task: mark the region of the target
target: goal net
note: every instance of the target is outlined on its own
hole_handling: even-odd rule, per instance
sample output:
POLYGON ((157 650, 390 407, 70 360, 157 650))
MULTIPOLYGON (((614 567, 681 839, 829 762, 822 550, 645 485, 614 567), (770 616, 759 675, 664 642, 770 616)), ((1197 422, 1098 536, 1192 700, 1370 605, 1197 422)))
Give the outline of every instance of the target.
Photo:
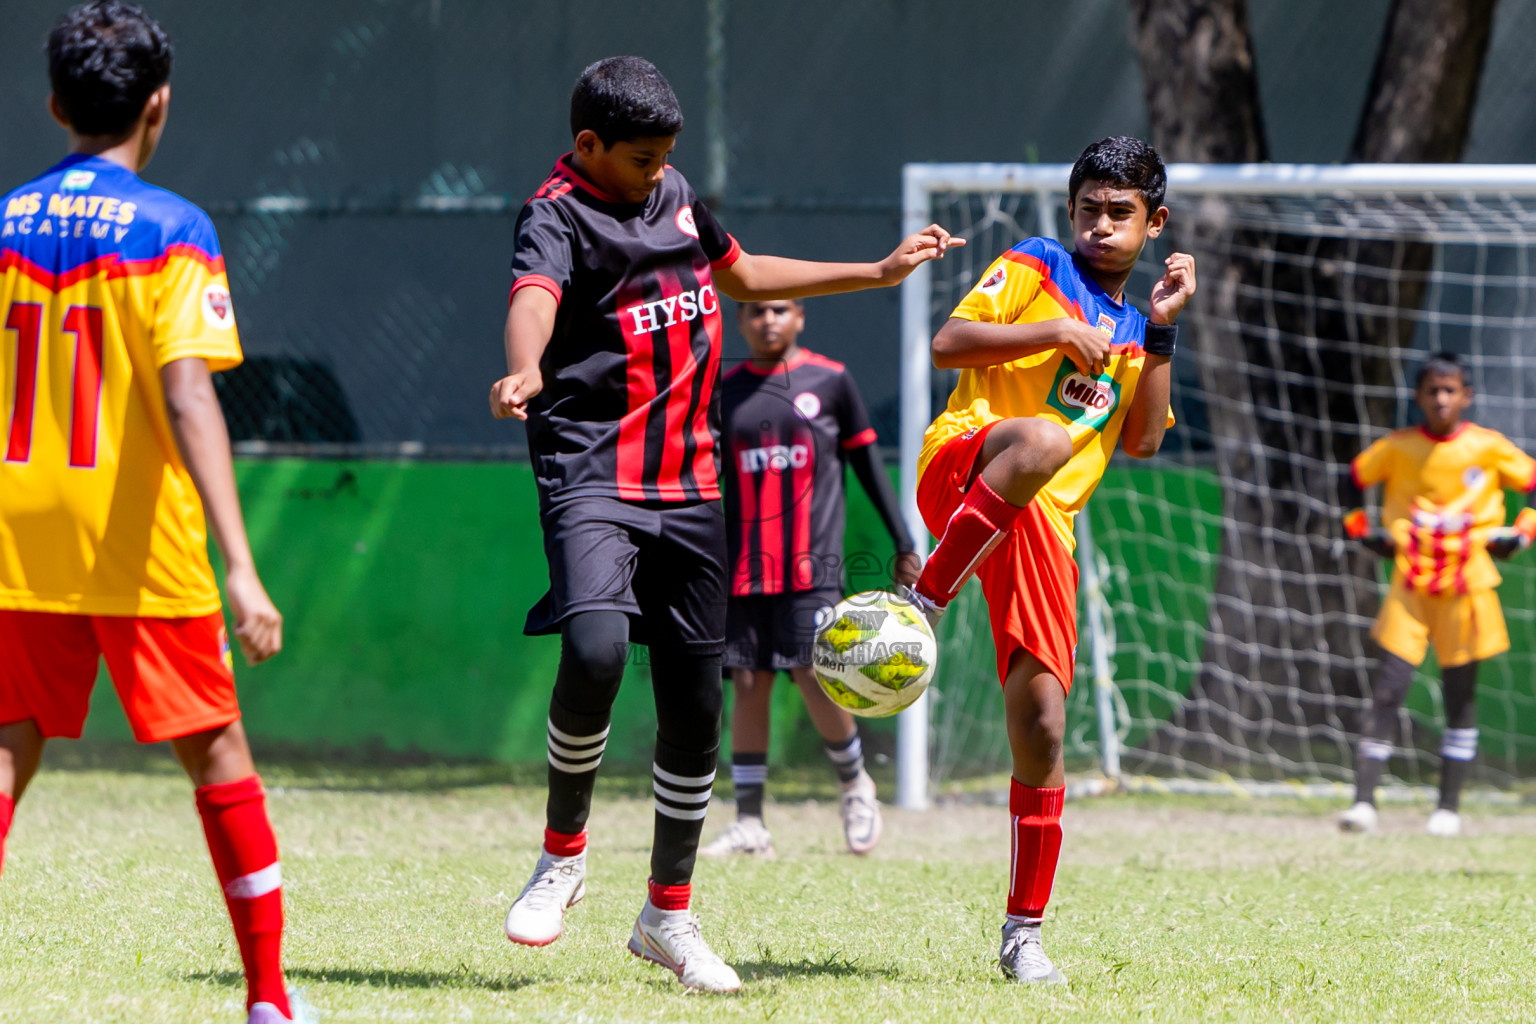
MULTIPOLYGON (((1196 255, 1201 288, 1182 317, 1172 401, 1177 421, 1157 458, 1141 463, 1118 454, 1079 522, 1080 646, 1068 708, 1068 769, 1159 785, 1292 792, 1338 791, 1350 777, 1362 711, 1369 703, 1378 651, 1368 633, 1385 589, 1387 567, 1344 540, 1340 515, 1362 501, 1344 471, 1350 458, 1383 433, 1419 422, 1410 391, 1417 365, 1429 351, 1450 350, 1465 358, 1477 393, 1470 417, 1536 452, 1536 167, 1233 166, 1170 166, 1170 227, 1146 252, 1127 289, 1141 309, 1167 253, 1176 248, 1196 255)), ((903 210, 909 232, 935 220, 970 243, 912 275, 903 293, 902 462, 907 513, 920 532, 912 485, 923 429, 947 399, 956 375, 929 369, 930 336, 998 254, 1031 234, 1057 237, 1067 244, 1066 165, 908 165, 903 210)), ((1010 763, 985 606, 973 582, 943 624, 941 668, 924 706, 906 722, 899 750, 902 803, 918 807, 927 795, 1000 788, 1010 763)), ((1535 552, 1500 564, 1512 650, 1482 667, 1478 683, 1479 751, 1472 778, 1506 790, 1536 767, 1536 556, 1535 552)), ((1431 652, 1401 713, 1389 773, 1399 790, 1435 781, 1443 716, 1438 670, 1431 652)), ((1511 494, 1511 518, 1526 497, 1511 494)))

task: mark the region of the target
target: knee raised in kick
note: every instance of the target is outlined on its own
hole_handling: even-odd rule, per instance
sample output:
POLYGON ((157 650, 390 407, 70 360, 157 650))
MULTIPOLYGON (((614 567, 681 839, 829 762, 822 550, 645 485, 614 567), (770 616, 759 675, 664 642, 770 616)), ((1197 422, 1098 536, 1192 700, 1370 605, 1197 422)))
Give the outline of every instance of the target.
POLYGON ((1070 460, 1073 450, 1070 436, 1060 425, 1040 418, 1014 418, 1001 421, 993 426, 987 437, 982 454, 985 464, 981 474, 988 486, 1007 502, 1023 507, 1070 460))

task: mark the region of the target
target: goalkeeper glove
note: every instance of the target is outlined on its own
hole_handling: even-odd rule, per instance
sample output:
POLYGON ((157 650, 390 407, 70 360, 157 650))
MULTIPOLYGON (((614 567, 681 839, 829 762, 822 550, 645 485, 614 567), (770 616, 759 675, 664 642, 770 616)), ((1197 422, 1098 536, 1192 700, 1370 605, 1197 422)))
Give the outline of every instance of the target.
POLYGON ((1371 529, 1367 514, 1363 509, 1357 508, 1348 513, 1344 518, 1345 532, 1350 539, 1358 541, 1363 547, 1382 558, 1394 558, 1396 554, 1396 545, 1390 534, 1382 529, 1371 529))
POLYGON ((1527 507, 1520 512, 1513 526, 1491 531, 1487 546, 1489 553, 1497 558, 1506 559, 1518 551, 1529 547, 1536 538, 1536 508, 1527 507))

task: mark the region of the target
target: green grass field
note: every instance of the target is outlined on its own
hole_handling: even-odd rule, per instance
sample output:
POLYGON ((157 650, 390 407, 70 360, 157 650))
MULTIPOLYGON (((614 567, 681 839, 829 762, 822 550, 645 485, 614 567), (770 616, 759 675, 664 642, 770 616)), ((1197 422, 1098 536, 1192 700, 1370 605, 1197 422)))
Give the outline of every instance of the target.
MULTIPOLYGON (((640 779, 605 782, 595 809, 587 900, 571 912, 566 937, 542 951, 513 947, 501 936, 501 916, 531 866, 542 820, 538 776, 496 768, 269 770, 270 804, 283 846, 290 974, 328 1021, 869 1021, 1503 1021, 1536 1019, 1530 950, 1536 946, 1536 815, 1472 808, 1465 840, 1440 842, 1418 834, 1425 808, 1387 808, 1383 834, 1348 838, 1333 831, 1328 804, 1119 797, 1068 804, 1064 858, 1046 931, 1047 947, 1071 981, 1064 991, 1007 986, 994 971, 1007 854, 1005 811, 995 807, 949 807, 921 815, 888 812, 885 844, 867 861, 843 854, 833 804, 796 799, 769 808, 780 856, 775 862, 702 862, 695 886, 706 935, 745 978, 745 994, 723 998, 684 994, 666 972, 631 958, 623 947, 643 893, 651 817, 640 779)), ((185 782, 157 760, 111 771, 91 766, 45 769, 19 813, 0 890, 0 1022, 243 1021, 238 963, 185 782)), ((706 838, 727 820, 729 805, 716 804, 706 838)))

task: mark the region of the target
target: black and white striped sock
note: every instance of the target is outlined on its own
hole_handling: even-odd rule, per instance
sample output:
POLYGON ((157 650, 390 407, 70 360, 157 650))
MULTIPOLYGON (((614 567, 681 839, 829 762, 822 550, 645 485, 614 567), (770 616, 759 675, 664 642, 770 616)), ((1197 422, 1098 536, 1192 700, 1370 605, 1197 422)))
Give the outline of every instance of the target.
POLYGON ((864 760, 860 736, 856 731, 849 739, 840 743, 824 742, 824 748, 836 771, 840 783, 847 785, 857 779, 864 769, 864 760))
POLYGON ((738 816, 762 817, 768 767, 766 753, 732 751, 731 773, 738 816))
POLYGON ((718 748, 705 752, 688 752, 672 747, 658 738, 653 773, 655 827, 652 855, 652 880, 663 885, 679 885, 690 881, 715 776, 718 748))
POLYGON ((596 733, 582 736, 574 735, 561 730, 550 720, 547 727, 548 760, 551 765, 562 772, 570 774, 579 774, 595 770, 600 764, 605 749, 609 726, 596 733))
POLYGON ((1474 728, 1451 728, 1444 731, 1441 748, 1441 770, 1439 808, 1458 812, 1461 792, 1472 762, 1476 755, 1478 739, 1478 729, 1474 728))
POLYGON ((547 726, 548 785, 547 826, 554 831, 574 835, 585 829, 597 770, 601 762, 610 728, 609 714, 585 715, 569 711, 552 698, 547 726))
POLYGON ((1385 767, 1393 751, 1393 744, 1389 741, 1370 738, 1364 738, 1359 742, 1356 766, 1356 801, 1374 805, 1374 794, 1385 767))

